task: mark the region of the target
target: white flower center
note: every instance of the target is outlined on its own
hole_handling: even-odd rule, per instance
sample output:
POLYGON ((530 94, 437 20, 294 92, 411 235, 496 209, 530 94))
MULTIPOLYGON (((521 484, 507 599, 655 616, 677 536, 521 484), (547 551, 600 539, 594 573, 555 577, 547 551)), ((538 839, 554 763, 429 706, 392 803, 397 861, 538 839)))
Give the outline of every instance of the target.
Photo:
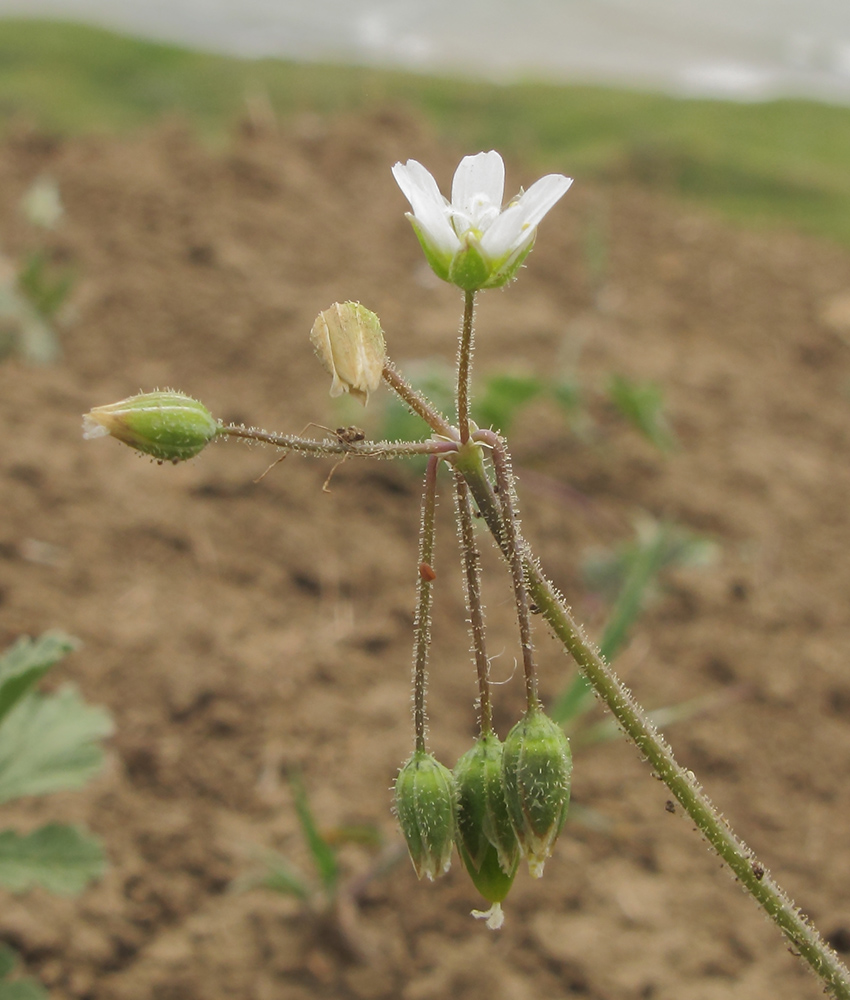
POLYGON ((456 233, 460 237, 470 230, 479 238, 499 216, 501 210, 500 206, 494 204, 489 196, 483 192, 475 194, 470 200, 468 212, 452 204, 450 211, 452 224, 456 233))

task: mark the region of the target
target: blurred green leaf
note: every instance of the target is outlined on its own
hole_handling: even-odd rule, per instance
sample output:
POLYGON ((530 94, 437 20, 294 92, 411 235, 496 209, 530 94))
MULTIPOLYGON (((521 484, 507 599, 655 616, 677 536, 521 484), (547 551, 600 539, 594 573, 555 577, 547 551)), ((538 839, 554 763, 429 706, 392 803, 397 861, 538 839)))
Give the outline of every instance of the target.
POLYGON ((332 896, 336 890, 339 874, 336 855, 333 849, 321 835, 315 823, 302 779, 299 774, 292 772, 290 776, 290 782, 293 792, 295 806, 301 828, 323 886, 327 893, 332 896))
MULTIPOLYGON (((636 525, 636 540, 609 552, 590 558, 585 565, 585 577, 589 586, 607 596, 613 603, 600 644, 600 653, 611 663, 624 645, 630 630, 644 609, 655 588, 658 576, 667 568, 706 565, 716 556, 716 544, 679 526, 658 522, 646 517, 636 525)), ((583 675, 578 674, 553 705, 550 715, 561 725, 567 725, 590 708, 593 702, 591 687, 583 675)))
POLYGON ((25 795, 37 795, 62 789, 78 788, 85 784, 102 767, 103 753, 97 742, 113 732, 112 718, 105 709, 87 705, 72 686, 68 686, 49 696, 30 691, 9 713, 0 727, 0 803, 25 795))
POLYGON ((78 646, 77 640, 60 632, 49 632, 34 640, 25 636, 19 638, 15 644, 0 655, 0 722, 14 706, 27 692, 53 665, 78 646))
POLYGON ((16 952, 4 944, 0 943, 0 1000, 49 1000, 49 996, 45 989, 36 981, 30 978, 21 978, 10 981, 7 978, 14 970, 18 962, 18 956, 16 952))
POLYGON ((243 891, 254 888, 267 888, 285 895, 291 895, 305 902, 312 896, 312 889, 309 883, 296 868, 289 863, 286 858, 276 852, 267 852, 262 859, 262 868, 259 872, 243 876, 234 881, 231 887, 233 891, 243 891))
POLYGON ((8 977, 15 967, 17 963, 17 956, 13 949, 4 943, 0 943, 0 980, 8 977))
POLYGON ((52 328, 13 283, 0 280, 0 357, 13 353, 33 364, 48 364, 57 360, 61 353, 58 340, 52 328))
POLYGON ((105 859, 99 841, 75 827, 51 823, 27 835, 19 835, 12 831, 0 832, 0 885, 14 892, 21 892, 39 885, 53 893, 69 895, 79 892, 92 880, 101 876, 105 867, 105 859))
POLYGON ((18 288, 43 319, 52 320, 66 299, 73 287, 74 281, 74 274, 67 268, 57 268, 52 265, 44 252, 39 250, 32 253, 27 257, 18 277, 18 288))
POLYGON ((635 381, 621 375, 616 374, 611 377, 608 388, 611 400, 620 413, 634 425, 636 429, 660 450, 669 451, 676 447, 676 439, 667 421, 663 411, 663 392, 655 383, 635 381))
POLYGON ((9 982, 0 982, 0 1000, 49 1000, 49 993, 37 982, 29 977, 9 982))
POLYGON ((508 434, 517 412, 541 393, 545 385, 536 376, 500 373, 491 376, 485 381, 483 394, 475 400, 472 409, 474 418, 480 427, 492 427, 504 434, 508 434))

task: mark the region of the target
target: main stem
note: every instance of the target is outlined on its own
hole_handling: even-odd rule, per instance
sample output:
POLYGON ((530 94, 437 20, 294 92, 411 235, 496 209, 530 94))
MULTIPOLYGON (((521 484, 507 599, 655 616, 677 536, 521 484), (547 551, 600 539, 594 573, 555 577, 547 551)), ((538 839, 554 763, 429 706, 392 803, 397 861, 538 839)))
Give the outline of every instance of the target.
POLYGON ((457 409, 458 427, 461 444, 466 443, 470 438, 469 419, 469 405, 470 378, 474 331, 474 313, 475 291, 465 291, 464 308, 458 351, 456 403, 457 409))
MULTIPOLYGON (((837 1000, 850 1000, 850 972, 770 875, 749 847, 738 837, 702 790, 693 773, 679 766, 669 746, 624 685, 583 633, 560 594, 545 576, 527 544, 520 535, 518 545, 530 597, 601 698, 650 764, 658 778, 663 781, 711 845, 731 869, 742 886, 764 909, 837 1000)), ((505 542, 506 532, 499 501, 485 472, 480 447, 472 446, 462 450, 455 464, 468 483, 470 490, 496 541, 508 560, 511 556, 505 542)))

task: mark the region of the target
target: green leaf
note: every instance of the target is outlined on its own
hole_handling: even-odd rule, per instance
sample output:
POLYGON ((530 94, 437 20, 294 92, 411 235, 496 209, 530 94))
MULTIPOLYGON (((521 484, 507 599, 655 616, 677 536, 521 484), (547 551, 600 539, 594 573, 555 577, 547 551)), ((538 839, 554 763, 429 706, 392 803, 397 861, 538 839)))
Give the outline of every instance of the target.
POLYGON ((17 953, 7 945, 0 943, 0 980, 8 977, 17 963, 17 953))
POLYGON ((49 994, 35 979, 25 978, 7 982, 0 982, 0 1000, 49 1000, 49 994))
POLYGON ((11 647, 0 655, 0 721, 41 677, 57 662, 79 645, 76 639, 59 632, 49 632, 34 640, 26 636, 22 637, 11 647))
POLYGON ((299 775, 293 772, 290 776, 290 782, 293 792, 296 810, 302 830, 323 886, 329 895, 334 895, 338 879, 338 866, 334 850, 322 836, 315 823, 309 804, 305 788, 299 775))
POLYGON ((507 374, 492 375, 485 383, 484 394, 474 403, 473 412, 477 423, 481 426, 494 428, 505 434, 509 433, 510 427, 518 411, 542 392, 543 384, 536 376, 507 374))
POLYGON ((87 705, 72 686, 67 686, 54 694, 47 695, 31 692, 10 711, 0 728, 0 803, 25 795, 35 795, 83 786, 102 767, 103 753, 97 742, 113 732, 112 718, 105 709, 87 705))
POLYGON ((662 451, 672 451, 676 446, 676 439, 667 421, 663 411, 664 404, 662 391, 656 384, 649 382, 638 382, 616 374, 611 379, 609 385, 609 394, 613 403, 624 417, 632 423, 641 434, 662 451))
POLYGON ((78 828, 59 824, 50 824, 23 836, 11 831, 0 832, 0 885, 14 892, 22 892, 37 885, 55 893, 70 895, 81 891, 88 882, 101 876, 105 867, 105 859, 99 842, 78 828))
POLYGON ((263 870, 240 877, 231 884, 231 891, 244 891, 258 887, 265 888, 306 901, 312 896, 313 891, 309 883, 295 867, 289 863, 285 857, 275 852, 269 852, 262 857, 263 870))

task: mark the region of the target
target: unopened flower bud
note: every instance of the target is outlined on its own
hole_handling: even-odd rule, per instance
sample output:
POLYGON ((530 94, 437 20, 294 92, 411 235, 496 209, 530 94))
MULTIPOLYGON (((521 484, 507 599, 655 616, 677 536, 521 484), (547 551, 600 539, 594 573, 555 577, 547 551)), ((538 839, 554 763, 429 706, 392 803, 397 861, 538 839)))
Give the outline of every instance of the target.
POLYGON ((116 403, 94 408, 83 417, 83 437, 89 439, 109 435, 139 451, 152 456, 160 461, 170 461, 174 463, 194 457, 217 435, 218 424, 203 404, 182 393, 171 391, 157 391, 131 397, 116 403))
POLYGON ((507 807, 523 854, 527 857, 530 873, 535 877, 542 876, 544 865, 565 822, 569 804, 572 763, 568 739, 561 728, 536 707, 527 712, 511 731, 505 741, 503 753, 503 777, 507 807))
POLYGON ((502 743, 491 733, 481 737, 458 762, 454 771, 458 794, 457 843, 460 855, 473 882, 483 897, 492 903, 501 902, 508 894, 516 872, 519 858, 519 846, 512 826, 505 799, 502 775, 502 743))
POLYGON ((449 870, 455 834, 456 790, 452 773, 424 751, 417 750, 401 769, 395 785, 396 813, 418 878, 424 875, 432 880, 449 870))
POLYGON ((385 343, 378 316, 358 303, 348 302, 335 304, 318 315, 311 332, 311 339, 317 355, 332 378, 331 397, 337 397, 348 391, 365 405, 370 395, 380 385, 385 362, 385 343))

